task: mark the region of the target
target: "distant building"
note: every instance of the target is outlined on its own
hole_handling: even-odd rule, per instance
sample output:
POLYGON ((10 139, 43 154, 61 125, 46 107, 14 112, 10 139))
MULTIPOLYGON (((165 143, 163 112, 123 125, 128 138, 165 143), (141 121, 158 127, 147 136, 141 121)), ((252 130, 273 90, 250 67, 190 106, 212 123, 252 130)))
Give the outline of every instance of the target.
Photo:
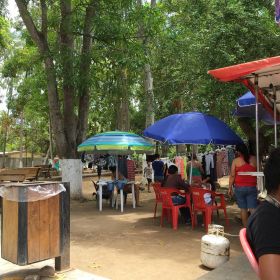
MULTIPOLYGON (((5 152, 5 164, 3 164, 4 162, 4 153, 0 151, 0 168, 4 167, 9 168, 16 168, 20 167, 20 156, 21 152, 19 151, 11 151, 9 152, 5 152)), ((22 161, 23 167, 25 167, 39 165, 43 164, 44 160, 44 155, 42 154, 35 154, 27 151, 23 151, 22 154, 22 161)))

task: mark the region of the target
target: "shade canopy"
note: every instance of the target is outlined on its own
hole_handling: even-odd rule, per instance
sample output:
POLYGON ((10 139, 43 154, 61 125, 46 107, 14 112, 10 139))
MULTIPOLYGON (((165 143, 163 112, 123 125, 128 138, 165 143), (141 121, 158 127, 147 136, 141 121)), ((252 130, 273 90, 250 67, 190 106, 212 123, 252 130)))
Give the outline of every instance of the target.
POLYGON ((211 115, 205 114, 198 112, 189 112, 187 113, 177 114, 171 115, 160 120, 155 123, 144 130, 144 136, 166 143, 175 145, 178 144, 222 144, 236 144, 243 143, 240 137, 235 134, 231 128, 227 126, 224 122, 211 115))
POLYGON ((154 153, 154 145, 142 137, 136 134, 130 132, 118 131, 110 131, 94 135, 86 140, 78 146, 78 151, 84 151, 100 153, 119 154, 146 153, 154 153))
POLYGON ((270 83, 279 84, 279 80, 277 78, 277 74, 279 78, 280 73, 278 73, 280 68, 280 56, 275 56, 277 57, 273 57, 255 61, 243 63, 213 70, 209 70, 208 73, 217 79, 224 82, 235 81, 239 82, 243 79, 249 79, 254 78, 254 75, 258 75, 262 79, 259 79, 259 86, 263 88, 264 87, 269 87, 270 83), (271 80, 270 75, 275 75, 275 79, 271 80))
MULTIPOLYGON (((244 117, 255 118, 255 107, 256 99, 254 95, 249 91, 236 100, 236 107, 234 111, 233 115, 239 117, 244 117)), ((258 107, 258 112, 259 120, 263 121, 266 124, 272 125, 274 124, 274 120, 270 114, 265 109, 261 103, 259 103, 258 107)))
MULTIPOLYGON (((280 56, 259 60, 240 64, 209 71, 207 72, 220 81, 226 82, 231 81, 243 83, 258 99, 266 110, 274 117, 274 137, 275 147, 277 147, 277 127, 276 123, 277 115, 277 111, 280 112, 280 56)), ((257 167, 257 171, 260 171, 259 148, 259 139, 258 116, 258 111, 259 107, 256 103, 256 145, 257 167)))
POLYGON ((243 107, 255 105, 256 101, 256 99, 254 95, 253 96, 252 92, 249 91, 247 92, 239 98, 236 100, 239 107, 243 107))
MULTIPOLYGON (((208 73, 218 80, 225 82, 233 81, 234 82, 242 82, 255 96, 255 81, 257 81, 259 90, 259 99, 262 104, 267 111, 273 116, 273 95, 276 95, 276 104, 280 99, 280 56, 259 60, 231 66, 208 71, 208 73)), ((280 111, 280 103, 276 105, 279 113, 280 111)))

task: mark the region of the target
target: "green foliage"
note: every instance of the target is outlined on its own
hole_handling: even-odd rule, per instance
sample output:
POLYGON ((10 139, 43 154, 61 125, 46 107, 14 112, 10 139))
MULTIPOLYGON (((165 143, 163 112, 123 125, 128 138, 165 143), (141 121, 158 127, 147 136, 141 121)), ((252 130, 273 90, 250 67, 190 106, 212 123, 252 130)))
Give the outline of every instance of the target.
MULTIPOLYGON (((199 111, 213 114, 225 121, 237 131, 241 132, 235 119, 232 115, 236 99, 247 90, 239 84, 225 84, 217 82, 207 74, 208 70, 267 57, 278 55, 280 47, 280 31, 274 20, 274 8, 270 0, 253 1, 249 0, 195 0, 160 0, 153 10, 147 2, 141 8, 133 0, 101 0, 98 9, 98 15, 95 19, 93 33, 94 43, 92 51, 87 58, 91 60, 90 83, 91 95, 88 136, 102 131, 115 129, 116 113, 120 98, 124 95, 121 76, 122 70, 127 72, 127 88, 130 104, 130 129, 140 134, 145 128, 146 99, 143 87, 143 70, 145 63, 150 63, 152 71, 154 86, 156 119, 181 111, 199 111)), ((23 110, 26 124, 25 130, 31 135, 35 135, 34 128, 38 128, 38 133, 28 141, 46 152, 47 147, 48 107, 46 89, 46 80, 41 58, 21 23, 16 21, 16 43, 12 43, 13 47, 5 58, 2 70, 3 78, 13 78, 15 91, 8 106, 16 119, 23 110)), ((80 52, 86 1, 74 0, 73 5, 73 24, 69 27, 75 35, 75 52, 61 59, 61 51, 58 46, 59 35, 60 10, 59 1, 53 1, 48 13, 50 51, 55 59, 57 77, 62 77, 64 73, 61 64, 63 59, 69 58, 77 68, 81 59, 80 52)), ((7 26, 5 21, 0 18, 0 46, 5 47, 7 26)), ((40 25, 40 12, 35 4, 31 13, 37 18, 36 25, 40 25)), ((76 75, 69 83, 82 84, 86 81, 76 75)), ((59 89, 63 86, 58 82, 59 89)))
MULTIPOLYGON (((4 18, 6 17, 0 16, 0 54, 3 54, 3 52, 8 46, 10 41, 9 26, 9 22, 4 18)), ((1 8, 1 2, 0 4, 0 10, 1 8)))

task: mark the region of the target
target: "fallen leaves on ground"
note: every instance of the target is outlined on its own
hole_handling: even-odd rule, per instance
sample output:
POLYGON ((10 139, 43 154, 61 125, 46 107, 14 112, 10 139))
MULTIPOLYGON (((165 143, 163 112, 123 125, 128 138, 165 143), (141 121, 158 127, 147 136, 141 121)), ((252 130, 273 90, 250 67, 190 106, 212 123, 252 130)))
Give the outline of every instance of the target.
POLYGON ((100 267, 102 266, 94 262, 90 265, 89 266, 89 267, 94 269, 98 268, 102 268, 100 267))

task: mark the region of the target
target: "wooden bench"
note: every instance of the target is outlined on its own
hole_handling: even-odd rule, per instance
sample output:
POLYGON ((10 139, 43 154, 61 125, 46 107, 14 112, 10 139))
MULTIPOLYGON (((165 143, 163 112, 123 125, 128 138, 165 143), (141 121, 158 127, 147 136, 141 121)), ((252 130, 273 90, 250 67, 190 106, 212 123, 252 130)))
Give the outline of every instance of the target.
POLYGON ((21 168, 5 169, 0 170, 0 180, 5 181, 21 181, 28 180, 32 181, 33 180, 37 180, 40 169, 40 167, 25 167, 21 168), (3 180, 1 179, 2 177, 3 179, 3 180), (24 175, 24 179, 23 177, 24 175))
POLYGON ((0 181, 18 182, 21 182, 25 181, 25 177, 27 177, 23 174, 0 174, 0 181))
POLYGON ((38 177, 51 178, 54 170, 55 170, 51 165, 45 164, 47 165, 37 165, 33 167, 39 167, 40 169, 38 176, 38 177))

